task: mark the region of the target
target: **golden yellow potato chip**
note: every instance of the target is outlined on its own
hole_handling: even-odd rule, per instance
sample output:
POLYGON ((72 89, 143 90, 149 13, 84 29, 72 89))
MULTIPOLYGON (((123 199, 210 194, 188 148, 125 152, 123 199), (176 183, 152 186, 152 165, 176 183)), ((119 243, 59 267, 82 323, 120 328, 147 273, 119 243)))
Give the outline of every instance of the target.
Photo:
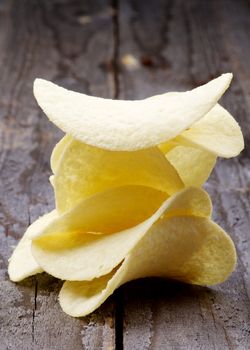
POLYGON ((8 272, 10 279, 15 282, 18 282, 28 277, 43 271, 34 258, 31 252, 31 243, 32 243, 30 239, 24 235, 18 244, 9 260, 8 272))
POLYGON ((219 156, 226 158, 232 157, 238 155, 244 147, 244 139, 240 127, 233 117, 221 106, 217 104, 201 119, 197 122, 193 124, 191 128, 185 131, 177 137, 178 142, 190 145, 199 146, 219 156))
POLYGON ((52 220, 53 220, 57 212, 53 211, 52 212, 41 217, 29 226, 22 238, 15 249, 9 261, 8 271, 10 279, 15 282, 20 281, 25 278, 43 271, 31 253, 31 239, 28 237, 41 230, 45 226, 52 220))
POLYGON ((73 141, 68 146, 64 152, 63 157, 59 164, 53 181, 55 193, 57 210, 61 213, 68 211, 80 201, 87 197, 107 189, 127 185, 138 185, 150 187, 166 193, 170 195, 182 189, 184 186, 179 176, 174 168, 165 157, 163 153, 156 147, 138 151, 130 152, 115 152, 99 149, 95 147, 89 146, 78 141, 73 141))
POLYGON ((121 285, 131 280, 144 277, 155 276, 174 279, 194 284, 205 285, 210 285, 223 282, 235 268, 236 256, 234 245, 229 236, 217 225, 208 218, 191 216, 180 216, 178 217, 163 218, 156 222, 142 239, 135 245, 133 249, 118 268, 114 269, 109 275, 105 275, 90 282, 82 281, 66 281, 63 286, 59 296, 60 305, 67 314, 77 317, 83 316, 93 311, 98 307, 121 285))
POLYGON ((76 139, 84 143, 104 149, 116 151, 133 151, 148 148, 157 145, 173 138, 188 128, 194 123, 204 116, 217 102, 228 87, 232 78, 232 73, 226 73, 206 84, 190 91, 179 93, 168 93, 156 96, 139 101, 125 101, 106 99, 89 96, 68 90, 42 79, 36 79, 34 83, 34 95, 38 103, 50 120, 65 132, 71 135, 76 139))
POLYGON ((216 155, 203 149, 181 145, 177 145, 166 153, 166 157, 176 170, 180 177, 186 187, 193 186, 199 187, 203 185, 209 176, 216 163, 216 155))
MULTIPOLYGON (((90 280, 108 273, 122 261, 129 252, 146 233, 155 222, 163 215, 169 218, 173 216, 188 215, 207 216, 211 214, 211 202, 206 192, 200 189, 192 188, 183 190, 163 203, 158 210, 148 219, 142 223, 129 229, 112 234, 96 235, 77 232, 70 228, 70 224, 74 227, 75 223, 73 218, 67 222, 67 228, 63 228, 63 221, 61 225, 61 233, 51 229, 51 234, 43 234, 43 236, 34 238, 32 246, 32 252, 41 267, 47 272, 58 278, 70 280, 90 280)), ((98 220, 98 211, 96 211, 96 220, 98 220)), ((112 209, 109 215, 111 220, 112 209)), ((109 212, 110 210, 112 204, 109 204, 109 212)), ((137 206, 143 205, 138 202, 137 206)), ((131 196, 131 206, 133 199, 131 196)), ((115 219, 116 212, 113 217, 115 219)))
POLYGON ((60 235, 64 233, 102 233, 114 233, 134 226, 144 221, 155 213, 168 196, 166 193, 144 186, 124 186, 119 188, 110 189, 87 198, 81 201, 69 211, 63 214, 58 214, 54 216, 54 220, 49 222, 47 226, 38 231, 34 231, 28 236, 32 239, 47 235, 60 235))
POLYGON ((68 146, 73 140, 73 139, 71 136, 66 134, 55 146, 52 152, 50 162, 52 171, 55 173, 58 166, 60 162, 63 157, 63 154, 66 149, 68 146))

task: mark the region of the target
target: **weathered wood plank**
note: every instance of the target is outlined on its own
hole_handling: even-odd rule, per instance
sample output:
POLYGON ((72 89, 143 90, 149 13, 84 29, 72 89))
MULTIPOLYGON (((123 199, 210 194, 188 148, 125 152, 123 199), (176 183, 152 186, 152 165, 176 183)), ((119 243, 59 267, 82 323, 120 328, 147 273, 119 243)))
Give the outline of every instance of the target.
MULTIPOLYGON (((249 78, 248 66, 250 51, 248 38, 250 31, 249 8, 246 2, 221 1, 217 2, 185 1, 128 1, 123 0, 120 6, 118 23, 112 20, 108 2, 102 1, 89 2, 71 1, 35 2, 31 1, 0 3, 0 67, 1 71, 0 126, 0 228, 1 241, 0 294, 1 349, 108 349, 114 347, 114 307, 112 298, 96 312, 82 320, 70 318, 62 313, 56 301, 60 283, 45 274, 16 285, 10 283, 6 274, 7 258, 26 226, 38 216, 53 207, 52 192, 48 183, 49 167, 48 155, 60 133, 48 123, 38 110, 31 93, 33 78, 39 76, 53 80, 67 87, 99 96, 116 96, 120 90, 119 98, 140 98, 172 89, 187 89, 206 81, 223 71, 233 70, 235 77, 234 83, 224 102, 238 119, 243 127, 247 145, 249 145, 249 78), (112 67, 112 59, 118 53, 114 48, 114 36, 120 43, 120 60, 119 88, 112 67), (127 54, 132 54, 138 60, 137 68, 125 59, 127 54), (117 24, 121 35, 117 37, 117 24)), ((250 341, 249 288, 250 283, 249 258, 249 166, 249 148, 239 158, 234 160, 220 161, 207 186, 215 202, 214 217, 227 231, 231 232, 239 253, 238 269, 227 283, 213 288, 201 288, 152 279, 130 283, 117 293, 117 304, 124 298, 124 303, 116 314, 120 321, 124 311, 124 349, 247 349, 250 341)), ((123 329, 117 329, 117 333, 121 338, 123 329)), ((121 339, 117 339, 117 345, 121 347, 121 339)))
POLYGON ((32 95, 32 84, 35 77, 39 76, 59 83, 69 88, 95 95, 110 97, 114 95, 113 73, 110 68, 114 50, 112 13, 108 1, 37 1, 27 0, 21 2, 11 1, 1 2, 0 7, 0 141, 0 276, 0 349, 22 350, 35 349, 43 350, 64 349, 114 349, 115 334, 114 325, 114 303, 112 298, 96 312, 84 319, 74 319, 66 315, 61 311, 57 301, 58 291, 61 283, 45 275, 35 277, 16 285, 9 281, 6 270, 8 258, 13 248, 29 223, 48 210, 54 205, 52 191, 48 181, 50 173, 49 156, 53 146, 62 134, 48 122, 39 109, 32 95))
MULTIPOLYGON (((250 59, 249 35, 250 31, 250 8, 246 1, 136 1, 128 1, 122 0, 120 4, 119 18, 120 34, 120 55, 121 65, 119 78, 120 84, 120 98, 141 98, 165 91, 178 89, 185 90, 207 81, 225 71, 233 71, 235 75, 232 87, 224 99, 224 104, 233 114, 242 126, 247 146, 249 146, 250 129, 249 102, 250 73, 248 68, 250 59), (127 54, 132 54, 137 61, 137 65, 129 65, 125 59, 127 54)), ((249 229, 250 225, 250 206, 249 201, 250 175, 249 147, 237 159, 220 161, 206 187, 212 196, 214 204, 214 219, 231 234, 237 248, 239 258, 237 269, 226 283, 212 288, 203 288, 150 279, 131 283, 123 287, 121 291, 124 299, 124 349, 191 349, 248 349, 250 342, 250 302, 249 298, 250 280, 250 263, 249 259, 250 243, 249 229)))

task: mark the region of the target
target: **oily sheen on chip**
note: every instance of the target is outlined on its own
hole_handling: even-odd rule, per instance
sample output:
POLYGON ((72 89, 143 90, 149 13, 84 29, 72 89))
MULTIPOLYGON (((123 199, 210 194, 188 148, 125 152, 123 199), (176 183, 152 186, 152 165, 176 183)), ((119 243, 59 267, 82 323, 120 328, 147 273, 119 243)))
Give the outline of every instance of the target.
POLYGON ((52 174, 50 179, 55 195, 56 208, 31 224, 15 249, 10 259, 8 272, 11 280, 17 282, 27 277, 44 271, 65 281, 59 296, 60 305, 67 314, 77 317, 86 315, 100 306, 120 285, 137 278, 155 276, 174 279, 193 284, 210 285, 223 282, 235 268, 236 254, 233 242, 228 234, 211 219, 212 205, 208 194, 201 188, 215 165, 217 157, 229 158, 238 155, 245 145, 240 128, 234 118, 217 103, 231 82, 232 74, 227 73, 191 91, 168 93, 137 101, 117 101, 89 96, 68 90, 40 78, 34 81, 34 94, 38 103, 50 120, 66 133, 53 150, 51 157, 52 174))

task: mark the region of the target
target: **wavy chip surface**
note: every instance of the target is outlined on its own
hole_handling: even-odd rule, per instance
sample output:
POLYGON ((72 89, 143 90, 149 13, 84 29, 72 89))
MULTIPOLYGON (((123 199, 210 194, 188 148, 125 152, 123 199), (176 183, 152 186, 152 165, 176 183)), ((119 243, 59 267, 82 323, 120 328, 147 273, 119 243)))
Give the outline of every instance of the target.
POLYGON ((66 313, 76 317, 83 316, 93 311, 98 307, 121 285, 129 281, 139 278, 151 276, 155 276, 169 278, 189 283, 201 285, 210 285, 223 282, 234 269, 236 261, 236 255, 233 243, 228 235, 217 225, 208 218, 185 216, 162 219, 153 226, 143 238, 134 248, 126 258, 122 264, 109 274, 96 279, 89 283, 85 281, 74 282, 70 281, 65 282, 59 296, 59 300, 62 308, 66 313))

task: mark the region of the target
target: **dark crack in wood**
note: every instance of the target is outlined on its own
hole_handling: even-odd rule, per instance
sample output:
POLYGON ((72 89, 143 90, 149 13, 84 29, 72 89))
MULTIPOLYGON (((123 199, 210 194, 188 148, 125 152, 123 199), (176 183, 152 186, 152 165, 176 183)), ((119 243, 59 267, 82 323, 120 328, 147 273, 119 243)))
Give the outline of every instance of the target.
POLYGON ((119 96, 120 89, 119 82, 119 51, 120 33, 119 12, 119 0, 111 0, 112 13, 113 23, 113 65, 112 63, 113 69, 113 75, 114 89, 113 98, 118 100, 119 96))

